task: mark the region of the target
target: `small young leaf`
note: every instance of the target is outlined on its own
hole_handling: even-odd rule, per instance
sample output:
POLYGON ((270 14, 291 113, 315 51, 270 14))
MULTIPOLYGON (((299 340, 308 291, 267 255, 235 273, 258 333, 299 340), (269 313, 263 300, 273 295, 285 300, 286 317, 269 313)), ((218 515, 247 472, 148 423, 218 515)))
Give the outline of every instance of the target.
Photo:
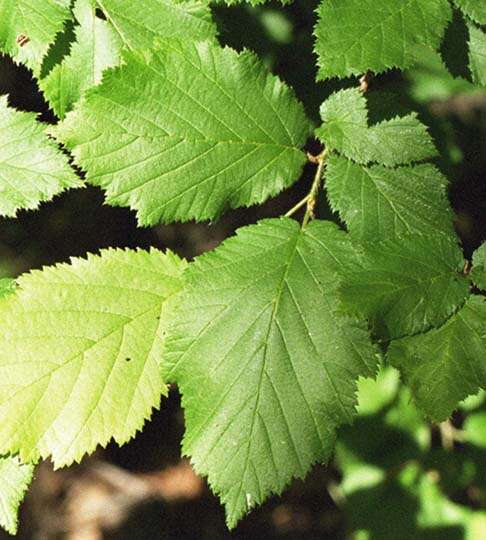
POLYGON ((471 73, 473 82, 479 85, 486 86, 486 33, 481 29, 472 24, 468 25, 469 31, 469 66, 471 73))
POLYGON ((393 67, 403 68, 410 67, 418 58, 416 45, 438 48, 440 44, 446 27, 451 18, 452 10, 448 0, 323 0, 318 8, 319 20, 315 29, 316 42, 315 49, 318 56, 319 70, 318 77, 322 79, 335 76, 342 77, 361 74, 370 71, 379 73, 393 67))
POLYGON ((412 235, 402 238, 365 244, 361 261, 361 268, 348 274, 341 285, 341 296, 345 304, 355 312, 362 314, 370 319, 377 333, 385 338, 390 339, 426 331, 431 327, 440 325, 463 303, 469 294, 469 282, 462 274, 464 263, 463 257, 455 239, 444 235, 412 235))
POLYGON ((433 165, 423 164, 392 169, 377 165, 369 167, 364 167, 340 156, 332 155, 328 160, 326 175, 326 185, 328 197, 332 208, 337 211, 352 235, 362 240, 379 240, 398 237, 410 233, 444 233, 454 238, 453 213, 446 195, 447 180, 433 165))
POLYGON ((341 314, 335 292, 338 272, 354 265, 355 252, 346 235, 332 223, 313 221, 303 232, 295 221, 288 219, 272 219, 244 228, 214 251, 195 260, 186 275, 187 283, 175 314, 175 321, 169 332, 165 360, 169 370, 168 379, 177 381, 183 396, 186 426, 183 448, 198 472, 207 475, 211 486, 226 506, 228 526, 232 527, 252 507, 263 502, 271 493, 280 493, 293 477, 304 477, 313 463, 328 459, 332 451, 336 426, 351 421, 356 407, 356 381, 360 375, 372 375, 381 357, 372 345, 365 324, 341 314))
POLYGON ((24 462, 52 456, 55 466, 66 465, 93 451, 98 444, 104 445, 112 438, 120 444, 130 439, 159 404, 161 395, 166 392, 159 366, 164 331, 167 325, 166 310, 167 300, 178 292, 185 263, 171 253, 112 250, 106 250, 99 256, 90 256, 19 277, 17 292, 0 303, 0 453, 18 453, 24 462))
POLYGON ((14 216, 19 209, 32 209, 37 208, 40 202, 49 200, 67 188, 78 187, 83 184, 76 176, 70 167, 67 159, 57 147, 44 133, 45 126, 37 121, 34 113, 19 112, 7 106, 7 97, 3 95, 0 99, 0 215, 7 216, 14 216))
POLYGON ((403 164, 408 164, 434 157, 437 153, 433 142, 424 125, 419 121, 414 113, 405 116, 383 121, 370 127, 368 125, 368 114, 366 100, 361 92, 357 89, 347 89, 333 94, 321 105, 321 116, 324 124, 316 130, 316 135, 329 149, 338 151, 348 158, 362 164, 376 162, 390 167, 403 164))
POLYGON ((126 48, 130 50, 138 50, 151 49, 156 38, 180 38, 186 40, 203 40, 216 37, 217 30, 212 18, 209 2, 202 0, 136 0, 96 0, 98 5, 126 48))
POLYGON ((19 507, 32 480, 34 465, 21 463, 17 457, 0 457, 0 526, 12 535, 17 533, 19 507))
POLYGON ((25 64, 34 71, 34 74, 38 74, 44 57, 56 36, 63 28, 64 22, 71 17, 70 6, 70 0, 0 0, 0 50, 10 55, 17 61, 25 64))
POLYGON ((477 249, 473 255, 473 266, 471 276, 476 286, 482 290, 486 291, 486 241, 477 249))
POLYGON ((108 23, 96 16, 96 5, 95 0, 77 0, 73 11, 76 19, 79 24, 76 28, 76 39, 71 48, 70 53, 61 63, 56 65, 46 77, 40 81, 40 87, 54 112, 60 119, 64 118, 66 114, 81 97, 87 89, 101 82, 102 75, 105 69, 118 65, 120 58, 121 43, 116 33, 108 23))
POLYGON ((87 173, 88 182, 106 189, 108 204, 135 208, 141 225, 152 225, 160 222, 214 219, 229 207, 245 206, 261 202, 285 188, 298 179, 306 157, 300 149, 310 132, 310 124, 301 105, 290 90, 277 78, 269 74, 264 66, 252 53, 244 52, 239 54, 228 48, 223 49, 211 42, 193 42, 165 41, 148 64, 134 55, 129 55, 124 66, 107 74, 100 86, 90 91, 86 99, 52 132, 74 152, 76 161, 87 173))
POLYGON ((388 354, 391 363, 401 370, 407 385, 411 388, 418 406, 431 418, 436 421, 445 420, 453 411, 461 400, 486 386, 486 299, 479 296, 471 296, 465 305, 441 327, 420 335, 405 338, 392 342, 388 354))
POLYGON ((454 0, 454 2, 463 12, 466 15, 472 19, 477 23, 482 25, 486 25, 486 2, 483 0, 454 0))

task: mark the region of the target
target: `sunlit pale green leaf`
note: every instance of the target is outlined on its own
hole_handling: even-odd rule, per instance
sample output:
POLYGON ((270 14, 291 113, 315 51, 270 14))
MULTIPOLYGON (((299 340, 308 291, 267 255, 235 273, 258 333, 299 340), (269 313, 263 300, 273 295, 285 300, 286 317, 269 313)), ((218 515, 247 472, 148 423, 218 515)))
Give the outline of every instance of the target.
POLYGON ((81 97, 87 89, 101 82, 103 71, 118 64, 120 60, 121 43, 114 29, 105 21, 96 16, 96 0, 77 0, 74 9, 74 15, 78 24, 75 30, 75 42, 71 45, 70 54, 51 70, 47 77, 40 81, 40 87, 54 112, 62 119, 66 114, 81 97))
POLYGON ((50 140, 44 132, 46 126, 37 121, 35 114, 17 111, 9 107, 7 103, 7 97, 3 95, 0 99, 0 215, 7 216, 14 216, 19 209, 32 209, 37 208, 40 202, 49 200, 55 195, 70 187, 78 187, 82 185, 69 165, 67 157, 57 147, 54 141, 50 140))
POLYGON ((0 526, 14 536, 17 532, 19 507, 24 497, 33 476, 33 465, 29 464, 22 464, 17 457, 0 457, 0 526))
POLYGON ((40 70, 43 59, 58 33, 62 31, 65 21, 71 17, 70 6, 70 0, 0 0, 0 50, 10 55, 18 62, 24 63, 37 74, 40 70))
POLYGON ((161 349, 166 325, 166 301, 180 289, 180 276, 186 264, 170 253, 112 250, 106 250, 99 256, 94 256, 23 275, 19 278, 17 292, 0 301, 0 453, 19 453, 22 460, 28 461, 51 456, 56 466, 68 464, 94 450, 98 444, 105 445, 112 438, 120 444, 131 438, 158 405, 165 388, 160 372, 161 349))

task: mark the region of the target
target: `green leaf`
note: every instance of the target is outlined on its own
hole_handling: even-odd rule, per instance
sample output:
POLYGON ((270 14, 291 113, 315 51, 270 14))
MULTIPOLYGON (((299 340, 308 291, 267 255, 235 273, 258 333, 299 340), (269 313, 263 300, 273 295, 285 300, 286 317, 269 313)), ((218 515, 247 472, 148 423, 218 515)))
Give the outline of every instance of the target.
MULTIPOLYGON (((344 509, 349 526, 348 537, 378 540, 421 540, 464 539, 475 540, 484 537, 484 513, 453 502, 442 491, 436 475, 431 471, 423 470, 417 463, 413 462, 397 463, 395 469, 389 470, 380 483, 354 490, 348 497, 344 509)), ((367 468, 363 467, 355 473, 367 474, 367 468)))
POLYGON ((361 74, 371 70, 377 74, 393 67, 406 68, 414 64, 420 57, 416 45, 438 49, 445 29, 451 18, 452 12, 448 0, 359 0, 323 0, 318 9, 319 19, 315 29, 316 44, 315 49, 318 56, 319 72, 317 76, 321 79, 337 76, 342 77, 361 74))
POLYGON ((468 25, 469 31, 469 66, 471 73, 473 82, 479 85, 486 86, 486 33, 482 30, 474 25, 468 25))
POLYGON ((433 157, 437 154, 434 144, 424 125, 419 121, 414 113, 405 116, 383 121, 370 127, 368 125, 368 113, 366 100, 361 92, 357 89, 351 88, 332 94, 321 106, 321 116, 324 124, 316 130, 316 135, 329 149, 338 151, 348 158, 362 164, 376 162, 390 167, 403 164, 408 164, 433 157))
POLYGON ((17 61, 25 64, 38 75, 44 57, 57 35, 63 28, 65 21, 71 17, 70 6, 70 0, 0 0, 0 50, 10 55, 17 61))
POLYGON ((285 218, 264 221, 244 228, 214 251, 196 259, 186 274, 187 283, 167 339, 166 365, 170 368, 168 379, 177 381, 183 396, 186 426, 183 448, 198 472, 208 476, 209 482, 226 507, 228 525, 232 528, 249 509, 261 503, 272 493, 280 493, 293 477, 303 477, 314 463, 328 459, 332 451, 336 426, 351 420, 356 410, 356 379, 361 375, 372 375, 381 356, 372 345, 365 324, 341 314, 335 293, 337 274, 341 268, 353 266, 355 253, 345 234, 332 223, 313 221, 303 232, 295 221, 285 218))
MULTIPOLYGON (((266 3, 269 3, 270 0, 221 0, 221 3, 223 3, 229 6, 244 4, 248 4, 254 7, 262 5, 266 3)), ((279 4, 286 5, 291 4, 294 0, 278 0, 279 4)), ((216 3, 218 3, 217 0, 216 3)))
POLYGON ((358 403, 357 410, 360 415, 368 415, 375 414, 391 403, 396 396, 399 384, 399 374, 397 370, 390 367, 381 367, 375 378, 361 378, 358 382, 358 392, 357 397, 358 403))
POLYGON ((473 411, 481 407, 486 400, 486 390, 480 390, 477 394, 471 395, 466 398, 459 403, 459 408, 464 411, 469 412, 473 411))
POLYGON ((472 19, 479 24, 486 25, 486 2, 483 0, 454 0, 454 2, 463 12, 466 15, 472 19))
POLYGON ((486 291, 486 241, 474 252, 472 261, 473 265, 471 276, 473 281, 478 288, 486 291))
POLYGON ((122 46, 115 31, 107 22, 97 17, 95 0, 77 0, 73 12, 78 24, 75 31, 76 41, 72 44, 70 53, 61 63, 56 65, 45 78, 40 81, 40 87, 54 112, 60 118, 64 118, 66 114, 89 88, 101 82, 103 72, 108 68, 118 65, 120 61, 120 51, 122 46))
POLYGON ((424 50, 420 60, 412 69, 406 71, 405 76, 408 80, 410 93, 413 99, 421 103, 427 103, 431 101, 444 101, 454 97, 458 94, 476 94, 481 91, 472 82, 460 77, 454 77, 445 65, 441 56, 438 52, 431 50, 424 50))
POLYGON ((310 132, 310 124, 292 92, 277 78, 269 74, 261 62, 250 52, 237 53, 229 48, 222 49, 211 42, 187 43, 167 41, 160 50, 154 52, 149 64, 135 56, 128 57, 126 65, 107 74, 102 84, 90 92, 85 101, 54 130, 54 134, 72 150, 77 164, 86 171, 88 181, 105 189, 108 204, 136 209, 140 225, 151 225, 162 222, 214 219, 229 207, 246 206, 263 201, 296 181, 307 158, 300 149, 310 132))
POLYGON ((0 526, 13 535, 17 534, 18 519, 18 510, 33 477, 33 472, 34 466, 30 464, 24 464, 19 461, 17 457, 0 457, 0 526))
POLYGON ((425 334, 409 337, 392 342, 388 353, 390 361, 402 372, 406 382, 411 388, 418 406, 431 418, 436 421, 441 421, 447 418, 464 398, 486 386, 486 299, 479 296, 471 296, 465 305, 440 328, 432 330, 425 334))
POLYGON ((106 445, 112 437, 119 445, 130 439, 159 404, 161 395, 166 392, 159 366, 166 321, 166 301, 179 290, 185 263, 171 253, 113 250, 104 250, 100 256, 92 256, 27 274, 19 278, 17 292, 0 302, 0 453, 19 453, 22 460, 27 462, 51 456, 56 467, 66 465, 93 451, 98 444, 106 445))
POLYGON ((466 419, 463 426, 464 440, 481 448, 486 449, 486 411, 481 411, 469 415, 466 419))
POLYGON ((0 298, 7 295, 15 290, 15 282, 13 279, 7 278, 0 278, 0 298))
POLYGON ((369 318, 378 334, 386 338, 395 338, 426 331, 430 327, 440 325, 463 303, 469 294, 469 282, 462 274, 464 263, 463 257, 455 239, 442 235, 430 235, 425 236, 413 235, 402 238, 364 244, 360 268, 349 272, 341 286, 341 297, 348 308, 369 318))
POLYGON ((453 214, 447 198, 447 180, 433 165, 423 164, 390 169, 379 165, 364 167, 339 156, 333 155, 328 158, 326 174, 326 185, 328 197, 332 208, 337 211, 353 236, 363 240, 378 240, 397 237, 410 233, 444 233, 451 236, 455 236, 453 225, 453 214))
POLYGON ((216 26, 213 22, 209 3, 203 0, 136 0, 96 0, 97 5, 101 8, 107 19, 119 36, 125 47, 130 50, 139 50, 150 49, 157 38, 180 38, 186 40, 203 40, 216 37, 217 31, 216 26))
POLYGON ((78 187, 82 185, 70 167, 67 158, 44 133, 45 126, 36 121, 36 114, 17 111, 7 106, 7 97, 3 95, 0 99, 0 215, 7 216, 14 216, 19 209, 36 209, 41 201, 47 201, 67 188, 78 187))

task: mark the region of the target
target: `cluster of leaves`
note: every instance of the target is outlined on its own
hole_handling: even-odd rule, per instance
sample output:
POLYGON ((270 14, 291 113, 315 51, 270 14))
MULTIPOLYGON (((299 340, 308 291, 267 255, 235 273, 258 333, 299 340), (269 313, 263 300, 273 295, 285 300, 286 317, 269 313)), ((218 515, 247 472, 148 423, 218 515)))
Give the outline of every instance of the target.
POLYGON ((457 417, 467 418, 459 429, 451 424, 444 424, 440 430, 424 421, 423 413, 413 404, 408 388, 399 385, 399 374, 395 369, 388 367, 380 370, 376 380, 362 379, 358 382, 358 414, 353 426, 347 426, 341 430, 336 447, 336 460, 342 473, 342 481, 331 488, 336 502, 346 514, 349 532, 356 538, 362 540, 373 539, 377 540, 393 538, 399 540, 419 539, 428 540, 445 538, 475 540, 483 537, 486 529, 486 512, 463 505, 465 491, 473 494, 475 506, 484 506, 484 492, 486 477, 485 398, 484 390, 460 403, 457 417), (442 438, 442 444, 433 443, 435 438, 442 438))
MULTIPOLYGON (((434 421, 445 420, 463 399, 486 385, 486 299, 486 244, 474 254, 471 272, 459 246, 447 197, 447 180, 431 162, 437 150, 426 128, 413 113, 370 122, 366 96, 356 88, 337 91, 321 105, 322 124, 316 130, 292 91, 252 53, 220 46, 208 3, 201 0, 80 0, 48 0, 1 0, 0 49, 32 70, 44 95, 60 122, 46 129, 30 114, 11 109, 4 97, 0 102, 0 215, 12 216, 82 182, 69 164, 69 158, 84 172, 84 182, 103 188, 108 204, 133 208, 142 227, 175 221, 216 220, 225 210, 260 203, 296 182, 307 159, 303 146, 313 134, 326 149, 317 157, 316 175, 302 226, 289 215, 242 228, 221 246, 189 263, 169 252, 109 250, 21 276, 15 283, 3 281, 0 313, 0 455, 9 456, 0 461, 0 524, 14 532, 16 508, 32 474, 32 463, 51 457, 56 467, 68 465, 112 440, 122 445, 140 430, 173 381, 182 393, 186 427, 183 450, 225 504, 230 528, 250 509, 284 488, 293 477, 303 477, 314 463, 328 460, 334 450, 337 428, 355 417, 357 379, 374 376, 384 360, 398 368, 421 412, 434 421), (328 200, 345 227, 313 218, 313 206, 324 174, 328 200)), ((454 7, 449 0, 322 0, 314 31, 320 78, 350 76, 408 67, 439 48, 454 7)), ((486 8, 473 0, 453 0, 468 24, 470 85, 486 85, 486 8)), ((417 493, 433 488, 420 482, 417 493)))

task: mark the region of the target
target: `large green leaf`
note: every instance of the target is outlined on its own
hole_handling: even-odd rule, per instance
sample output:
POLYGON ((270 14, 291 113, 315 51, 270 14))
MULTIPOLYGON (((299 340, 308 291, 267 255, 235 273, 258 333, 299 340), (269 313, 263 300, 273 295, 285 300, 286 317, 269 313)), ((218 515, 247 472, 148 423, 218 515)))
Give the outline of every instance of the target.
POLYGON ((75 33, 76 41, 72 44, 69 55, 65 58, 51 70, 47 77, 40 81, 40 87, 54 112, 58 117, 63 118, 66 114, 81 97, 87 89, 101 82, 103 71, 118 64, 120 60, 121 43, 114 29, 105 21, 96 16, 96 5, 95 0, 77 0, 73 11, 78 24, 75 33))
POLYGON ((36 209, 40 202, 49 200, 55 195, 70 187, 78 187, 82 184, 77 178, 68 163, 67 157, 58 149, 56 144, 47 137, 44 132, 45 126, 37 121, 34 113, 20 112, 8 107, 7 97, 3 95, 0 99, 0 215, 7 216, 14 216, 19 209, 36 209))
POLYGON ((107 19, 119 36, 125 47, 131 50, 151 48, 157 38, 169 38, 176 37, 188 40, 202 40, 216 37, 216 26, 213 22, 209 2, 202 0, 136 0, 96 0, 97 5, 101 8, 107 19))
POLYGON ((337 211, 353 236, 365 240, 378 240, 397 237, 409 233, 444 233, 454 238, 453 215, 446 195, 447 180, 432 164, 422 164, 391 169, 379 165, 364 167, 342 157, 333 155, 329 157, 326 172, 326 185, 328 197, 332 208, 337 211))
POLYGON ((333 94, 321 105, 321 116, 324 124, 316 130, 316 135, 329 149, 338 151, 348 158, 362 164, 375 162, 388 166, 394 166, 424 160, 435 156, 437 152, 430 136, 425 126, 419 121, 414 113, 405 116, 383 121, 373 126, 368 126, 368 113, 366 99, 358 89, 351 88, 333 94))
POLYGON ((0 302, 0 454, 18 452, 23 462, 51 456, 56 466, 66 465, 94 450, 97 444, 105 445, 111 438, 121 444, 131 438, 158 405, 165 388, 160 373, 162 338, 166 324, 166 301, 180 289, 180 276, 186 264, 170 253, 114 250, 106 250, 99 256, 93 256, 20 276, 17 292, 0 302))
POLYGON ((18 510, 28 488, 33 476, 33 465, 29 464, 22 464, 17 457, 0 457, 0 526, 13 535, 17 534, 18 518, 18 510))
POLYGON ((451 8, 447 0, 323 0, 318 10, 319 20, 315 29, 316 42, 315 47, 318 58, 320 78, 356 75, 370 71, 379 73, 393 67, 403 68, 410 67, 420 56, 416 45, 438 48, 442 39, 444 31, 451 18, 451 8))
POLYGON ((473 259, 472 278, 475 284, 481 289, 486 291, 486 241, 473 253, 473 259))
POLYGON ((211 486, 226 506, 228 523, 231 528, 252 507, 262 502, 272 493, 280 493, 293 477, 305 475, 313 463, 328 459, 332 451, 336 427, 353 419, 356 402, 356 381, 359 375, 372 375, 380 356, 371 344, 365 323, 341 315, 335 292, 338 274, 342 268, 352 267, 356 255, 345 234, 332 223, 313 221, 303 232, 296 222, 289 219, 274 219, 244 228, 214 251, 197 259, 186 272, 187 283, 169 334, 164 365, 169 366, 168 378, 177 382, 182 393, 186 424, 183 448, 198 472, 207 475, 211 486))
POLYGON ((411 388, 418 406, 432 419, 438 421, 446 419, 453 411, 461 400, 471 394, 477 393, 480 388, 486 387, 486 298, 478 296, 471 296, 465 305, 442 326, 427 333, 402 339, 392 342, 388 354, 393 365, 400 369, 406 382, 411 388))
POLYGON ((88 94, 88 98, 53 131, 73 152, 77 163, 86 171, 88 181, 105 189, 108 203, 136 208, 139 222, 144 225, 180 220, 217 218, 226 208, 260 203, 297 180, 307 156, 300 150, 311 130, 303 108, 288 88, 277 78, 269 74, 263 65, 251 52, 238 53, 228 48, 223 49, 211 42, 187 43, 167 40, 148 63, 135 56, 128 57, 126 65, 106 75, 102 84, 88 94))
POLYGON ((486 25, 486 2, 483 0, 454 0, 454 3, 469 17, 474 20, 479 24, 486 25))
POLYGON ((442 235, 431 235, 426 236, 410 235, 402 238, 365 244, 359 269, 351 271, 341 285, 341 296, 345 304, 353 311, 364 315, 370 319, 377 333, 384 338, 394 338, 425 331, 431 327, 440 325, 459 307, 463 304, 469 293, 469 282, 462 274, 464 263, 463 257, 455 239, 442 235))
POLYGON ((43 59, 56 36, 63 28, 65 21, 71 17, 70 8, 70 0, 0 0, 0 50, 12 56, 16 61, 24 63, 37 74, 40 70, 43 59))

